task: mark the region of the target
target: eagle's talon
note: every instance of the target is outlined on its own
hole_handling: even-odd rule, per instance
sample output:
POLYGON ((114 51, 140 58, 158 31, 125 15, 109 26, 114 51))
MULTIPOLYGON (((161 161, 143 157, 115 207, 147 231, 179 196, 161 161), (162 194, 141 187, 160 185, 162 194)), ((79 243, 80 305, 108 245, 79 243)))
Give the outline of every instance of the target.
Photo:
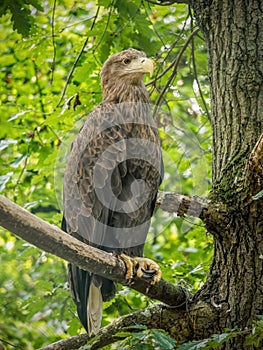
POLYGON ((152 278, 155 276, 144 274, 140 276, 142 277, 141 278, 148 280, 154 279, 152 278))
POLYGON ((141 268, 141 269, 144 273, 145 274, 149 275, 153 275, 157 272, 156 269, 146 270, 148 269, 141 268))
POLYGON ((125 277, 128 280, 132 279, 135 274, 140 278, 150 281, 150 284, 154 284, 160 281, 161 277, 161 271, 157 263, 147 258, 136 257, 134 258, 130 257, 125 254, 121 254, 120 257, 123 261, 127 269, 125 277))

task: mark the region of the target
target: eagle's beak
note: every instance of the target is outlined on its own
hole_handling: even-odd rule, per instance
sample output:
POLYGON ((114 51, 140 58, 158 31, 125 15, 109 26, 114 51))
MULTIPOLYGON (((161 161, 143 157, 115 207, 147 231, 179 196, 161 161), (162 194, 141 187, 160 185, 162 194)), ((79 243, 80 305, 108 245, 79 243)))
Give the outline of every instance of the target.
POLYGON ((145 73, 150 73, 150 76, 152 76, 154 70, 154 66, 153 61, 145 57, 140 57, 139 59, 133 60, 127 69, 132 73, 136 72, 145 73))
POLYGON ((153 61, 147 58, 142 58, 144 59, 141 59, 142 68, 144 73, 149 73, 150 75, 150 77, 152 77, 154 69, 154 66, 153 61))

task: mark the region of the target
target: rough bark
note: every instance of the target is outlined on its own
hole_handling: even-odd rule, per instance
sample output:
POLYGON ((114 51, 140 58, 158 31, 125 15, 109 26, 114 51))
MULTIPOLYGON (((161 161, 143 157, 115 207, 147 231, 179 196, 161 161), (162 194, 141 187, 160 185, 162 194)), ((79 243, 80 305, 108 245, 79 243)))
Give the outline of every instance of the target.
MULTIPOLYGON (((255 200, 255 195, 263 188, 262 163, 262 142, 263 118, 263 2, 256 0, 220 0, 210 1, 203 0, 192 2, 197 20, 206 37, 209 55, 209 72, 211 84, 211 120, 213 131, 213 186, 212 197, 214 204, 211 211, 208 211, 207 229, 214 234, 214 257, 204 289, 197 296, 203 300, 210 300, 217 308, 217 319, 214 327, 222 331, 227 327, 244 329, 251 326, 257 314, 263 314, 263 261, 262 257, 263 245, 263 221, 262 217, 263 207, 262 198, 255 200)), ((235 337, 219 349, 252 349, 253 347, 245 345, 243 337, 235 337)))

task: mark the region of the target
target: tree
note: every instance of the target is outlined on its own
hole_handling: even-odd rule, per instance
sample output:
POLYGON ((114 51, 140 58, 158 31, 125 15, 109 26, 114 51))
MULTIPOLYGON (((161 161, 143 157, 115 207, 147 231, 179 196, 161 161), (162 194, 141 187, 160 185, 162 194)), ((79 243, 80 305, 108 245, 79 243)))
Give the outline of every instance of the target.
MULTIPOLYGON (((242 2, 218 1, 211 3, 205 1, 194 5, 196 15, 207 40, 209 56, 209 67, 211 86, 211 123, 213 131, 213 189, 211 194, 213 199, 213 207, 207 227, 214 237, 214 257, 206 283, 199 297, 203 300, 212 297, 218 307, 217 316, 217 324, 220 330, 226 327, 231 328, 237 326, 243 329, 251 326, 257 315, 262 314, 262 298, 259 284, 262 279, 262 256, 261 252, 262 236, 262 196, 258 195, 262 188, 262 142, 263 118, 261 101, 262 95, 262 59, 260 55, 260 41, 263 36, 262 27, 262 9, 257 1, 242 2)), ((244 349, 251 348, 244 344, 244 337, 240 336, 228 342, 224 348, 228 349, 235 348, 244 349)))
MULTIPOLYGON (((262 160, 263 156, 262 69, 263 18, 261 4, 256 0, 202 0, 198 1, 174 1, 146 2, 117 2, 106 1, 90 8, 67 2, 66 7, 47 4, 43 10, 51 17, 50 37, 47 36, 47 19, 38 12, 39 20, 34 18, 36 27, 31 26, 31 37, 18 44, 19 36, 8 29, 8 13, 3 21, 4 33, 8 33, 9 43, 4 52, 2 76, 5 80, 4 94, 1 99, 3 122, 1 148, 7 150, 0 160, 4 173, 0 181, 6 195, 56 225, 61 217, 52 185, 53 170, 49 165, 64 155, 61 128, 66 132, 71 130, 74 124, 70 103, 77 110, 76 119, 99 101, 97 73, 100 65, 110 53, 129 46, 143 47, 148 55, 156 55, 158 65, 155 79, 149 82, 152 92, 151 97, 157 107, 162 105, 158 112, 158 118, 166 162, 166 172, 170 174, 162 189, 179 193, 205 195, 208 189, 210 157, 208 136, 211 132, 206 121, 210 119, 213 137, 213 174, 210 201, 206 209, 199 212, 207 231, 214 237, 214 255, 204 284, 204 268, 197 269, 210 245, 198 223, 170 217, 157 212, 153 221, 153 243, 146 245, 146 256, 159 258, 166 280, 174 282, 171 272, 174 268, 186 281, 195 285, 195 295, 184 307, 172 309, 156 305, 147 311, 124 316, 116 323, 108 326, 106 333, 112 335, 117 332, 123 341, 116 346, 126 348, 147 342, 148 348, 173 346, 173 340, 159 331, 149 331, 150 328, 162 328, 179 344, 191 341, 180 349, 194 349, 194 346, 225 349, 252 349, 262 346, 262 249, 262 160), (71 15, 88 37, 81 45, 78 41, 78 32, 62 25, 71 15), (207 84, 204 51, 207 46, 211 90, 211 114, 208 103, 207 84), (199 252, 200 260, 190 254, 195 248, 199 252), (176 162, 180 181, 174 172, 174 164, 170 159, 176 162), (186 265, 186 256, 193 267, 180 267, 186 265), (199 30, 194 27, 192 9, 199 30), (61 113, 61 103, 66 96, 66 102, 61 113), (60 47, 66 47, 69 54, 65 55, 60 47), (140 325, 132 329, 128 327, 135 322, 140 325), (176 252, 170 261, 171 249, 176 252), (186 172, 191 167, 192 177, 186 172), (22 131, 24 136, 19 136, 17 130, 22 131), (155 233, 163 232, 164 238, 155 233), (177 3, 188 3, 189 7, 177 3), (66 69, 70 72, 66 80, 66 69), (150 255, 155 248, 156 254, 150 255)), ((31 271, 20 285, 17 297, 8 274, 1 276, 5 296, 19 299, 19 305, 6 309, 7 321, 16 331, 23 321, 38 317, 43 318, 48 310, 59 310, 62 298, 68 300, 69 296, 50 274, 41 291, 34 285, 38 300, 27 292, 32 284, 31 271), (24 311, 14 323, 11 319, 20 305, 24 311), (46 292, 53 288, 54 299, 46 292), (47 299, 52 306, 45 308, 47 299)), ((49 256, 43 256, 31 247, 25 247, 5 232, 2 237, 4 252, 10 252, 3 262, 14 266, 14 255, 18 252, 26 257, 32 255, 30 266, 41 278, 48 271, 42 259, 54 260, 49 256)), ((32 332, 31 337, 24 330, 21 345, 34 348, 44 345, 32 332)), ((112 305, 105 306, 112 317, 118 305, 124 312, 130 312, 116 298, 112 305)), ((64 266, 61 260, 56 267, 52 266, 53 275, 60 271, 60 284, 65 277, 64 266)), ((127 304, 143 308, 147 302, 134 295, 127 304)), ((8 329, 1 324, 3 339, 19 345, 16 335, 5 336, 8 329)), ((115 342, 116 338, 101 335, 96 344, 115 342)), ((77 321, 74 317, 67 332, 72 335, 77 332, 77 321)), ((59 193, 60 167, 56 166, 56 188, 59 193)), ((181 205, 175 209, 180 216, 186 214, 181 205)), ((15 285, 18 278, 15 272, 9 270, 15 285)), ((64 319, 73 319, 68 311, 63 310, 64 319)), ((52 318, 53 325, 60 323, 52 318)), ((187 215, 192 213, 189 205, 187 215)))

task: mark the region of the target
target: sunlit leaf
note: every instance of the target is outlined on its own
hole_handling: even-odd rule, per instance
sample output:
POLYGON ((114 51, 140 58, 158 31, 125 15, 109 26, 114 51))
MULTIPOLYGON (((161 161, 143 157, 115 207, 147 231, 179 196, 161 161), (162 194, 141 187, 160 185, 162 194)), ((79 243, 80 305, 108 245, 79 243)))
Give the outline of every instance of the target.
POLYGON ((0 143, 0 151, 4 150, 6 148, 10 145, 18 144, 16 143, 19 141, 11 139, 6 139, 8 140, 1 140, 0 143))
POLYGON ((13 172, 9 172, 5 175, 0 176, 0 192, 2 192, 5 187, 5 186, 12 176, 13 174, 13 172))

